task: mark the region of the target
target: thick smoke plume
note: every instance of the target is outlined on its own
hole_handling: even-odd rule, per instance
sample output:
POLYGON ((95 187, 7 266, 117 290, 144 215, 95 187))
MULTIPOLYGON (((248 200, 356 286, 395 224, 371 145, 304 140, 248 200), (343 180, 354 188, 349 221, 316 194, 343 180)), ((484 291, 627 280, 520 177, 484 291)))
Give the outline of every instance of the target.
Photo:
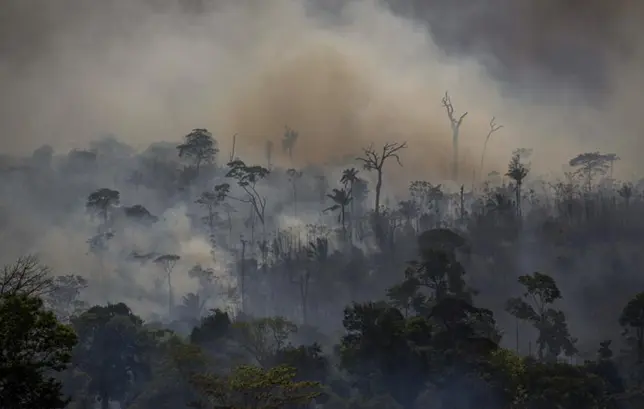
POLYGON ((639 82, 634 80, 641 66, 636 44, 623 40, 637 37, 628 21, 643 14, 635 2, 575 2, 514 1, 510 8, 501 0, 479 3, 474 7, 437 1, 415 10, 416 21, 402 16, 412 5, 392 1, 390 5, 374 1, 321 2, 284 0, 266 2, 234 1, 95 2, 22 0, 5 2, 2 9, 0 74, 2 139, 4 151, 28 151, 46 142, 61 150, 85 144, 102 132, 112 132, 137 147, 159 139, 176 140, 194 127, 209 127, 227 151, 233 133, 238 133, 238 152, 242 155, 260 155, 268 138, 279 144, 285 124, 294 128, 302 135, 294 153, 296 163, 325 162, 345 154, 359 153, 363 145, 393 140, 407 140, 410 147, 404 156, 406 178, 420 171, 437 181, 448 176, 451 143, 449 125, 439 98, 449 89, 457 111, 470 111, 461 135, 463 177, 469 179, 477 164, 490 117, 506 125, 490 145, 488 170, 503 170, 510 150, 522 146, 535 148, 534 162, 542 170, 560 170, 560 165, 578 151, 612 149, 623 158, 625 172, 635 167, 641 122, 635 108, 642 102, 639 82), (586 78, 588 88, 599 89, 594 101, 582 100, 579 83, 565 79, 586 78), (555 89, 543 81, 556 78, 557 67, 568 67, 555 89), (581 56, 592 57, 587 65, 573 65, 581 56), (556 46, 568 38, 569 47, 556 46))

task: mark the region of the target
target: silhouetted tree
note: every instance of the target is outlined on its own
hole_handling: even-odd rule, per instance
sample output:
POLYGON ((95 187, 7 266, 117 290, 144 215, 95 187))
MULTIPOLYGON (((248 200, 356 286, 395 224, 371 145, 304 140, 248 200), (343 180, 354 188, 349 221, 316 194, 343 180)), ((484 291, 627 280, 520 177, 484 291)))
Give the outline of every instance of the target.
POLYGON ((458 181, 459 163, 459 144, 460 128, 465 117, 467 116, 468 112, 464 113, 457 119, 454 113, 454 109, 451 100, 447 91, 442 99, 442 106, 446 109, 452 132, 453 155, 452 162, 452 177, 454 181, 458 181))
POLYGON ((191 158, 194 162, 195 169, 198 176, 202 163, 210 163, 214 162, 216 155, 219 151, 216 141, 207 129, 198 128, 193 130, 184 137, 184 142, 176 147, 180 157, 184 157, 191 158))
POLYGON ((374 211, 377 216, 380 211, 381 192, 383 180, 383 171, 385 163, 388 159, 393 158, 402 166, 398 152, 407 147, 407 143, 386 143, 380 152, 376 152, 373 146, 363 149, 363 156, 356 159, 362 162, 365 170, 372 171, 376 171, 377 175, 376 191, 375 206, 374 211))

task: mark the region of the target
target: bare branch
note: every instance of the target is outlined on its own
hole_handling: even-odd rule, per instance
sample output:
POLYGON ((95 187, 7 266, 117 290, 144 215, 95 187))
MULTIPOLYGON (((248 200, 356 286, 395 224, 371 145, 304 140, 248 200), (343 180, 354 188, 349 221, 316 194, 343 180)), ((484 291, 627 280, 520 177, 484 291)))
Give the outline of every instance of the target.
POLYGON ((453 129, 460 127, 464 119, 468 114, 468 112, 463 113, 457 120, 454 116, 454 109, 451 100, 447 91, 446 91, 444 96, 441 101, 443 107, 445 107, 450 122, 453 129))
POLYGON ((504 127, 503 125, 497 125, 495 121, 495 117, 492 117, 492 118, 489 124, 490 128, 490 129, 486 137, 486 141, 488 141, 493 133, 497 132, 498 131, 504 127))
POLYGON ((363 163, 363 167, 367 170, 381 170, 385 162, 388 158, 395 158, 399 165, 402 166, 398 152, 407 147, 407 142, 401 143, 386 143, 383 147, 381 153, 377 153, 374 148, 372 143, 368 148, 363 149, 364 156, 355 159, 363 163))
POLYGON ((36 256, 30 255, 18 258, 13 264, 5 266, 0 271, 0 295, 6 295, 23 294, 29 296, 41 296, 46 295, 54 290, 54 284, 50 269, 48 267, 41 264, 36 256))

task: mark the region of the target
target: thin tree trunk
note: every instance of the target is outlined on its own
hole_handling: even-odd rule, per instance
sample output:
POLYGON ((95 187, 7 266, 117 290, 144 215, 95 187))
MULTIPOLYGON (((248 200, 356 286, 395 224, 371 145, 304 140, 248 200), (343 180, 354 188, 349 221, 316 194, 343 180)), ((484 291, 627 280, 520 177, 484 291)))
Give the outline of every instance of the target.
POLYGON ((382 170, 378 170, 378 176, 376 188, 375 208, 374 210, 376 215, 379 215, 380 209, 380 202, 382 183, 382 170))

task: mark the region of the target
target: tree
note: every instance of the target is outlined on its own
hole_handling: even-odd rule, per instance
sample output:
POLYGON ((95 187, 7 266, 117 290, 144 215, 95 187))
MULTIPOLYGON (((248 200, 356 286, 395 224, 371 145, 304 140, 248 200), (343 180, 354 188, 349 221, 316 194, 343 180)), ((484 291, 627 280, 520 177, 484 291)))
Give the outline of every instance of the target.
POLYGON ((619 158, 614 154, 602 154, 599 152, 591 152, 589 153, 583 153, 576 156, 569 161, 569 166, 576 168, 575 174, 583 176, 586 182, 586 187, 587 191, 591 191, 593 179, 597 176, 604 175, 612 168, 613 162, 619 158))
POLYGON ((326 196, 334 201, 333 205, 323 210, 325 212, 330 211, 334 211, 341 210, 338 216, 338 220, 341 224, 343 233, 346 234, 346 225, 345 221, 346 211, 346 207, 352 202, 352 198, 350 196, 344 188, 340 189, 333 189, 333 193, 326 196))
POLYGON ((446 109, 452 132, 453 153, 452 166, 452 177, 454 181, 458 181, 459 161, 459 142, 460 128, 464 119, 468 115, 468 111, 464 113, 457 119, 454 114, 454 109, 451 100, 447 91, 442 99, 442 106, 446 109))
POLYGON ((123 207, 123 211, 126 217, 131 220, 141 223, 145 225, 155 223, 158 221, 158 217, 151 214, 148 209, 142 205, 138 204, 136 205, 123 207))
POLYGON ((76 342, 76 336, 72 329, 58 322, 53 312, 46 310, 41 299, 23 294, 2 294, 0 298, 0 407, 4 409, 65 408, 69 400, 63 397, 61 391, 62 386, 61 382, 53 378, 54 373, 63 371, 70 362, 72 349, 76 342))
POLYGON ((173 271, 176 264, 180 259, 180 256, 173 254, 167 254, 157 257, 154 261, 156 264, 161 265, 166 275, 166 279, 168 287, 168 303, 169 313, 171 317, 174 309, 174 298, 172 282, 171 276, 173 271))
POLYGON ((36 256, 29 255, 20 257, 12 264, 4 266, 0 272, 0 296, 21 295, 39 297, 49 295, 55 288, 54 280, 51 275, 51 270, 46 266, 41 264, 36 256))
MULTIPOLYGON (((351 167, 343 170, 342 175, 340 181, 343 185, 344 189, 348 191, 348 195, 351 199, 350 204, 350 222, 352 225, 352 220, 354 220, 355 214, 355 201, 353 200, 354 196, 354 188, 359 181, 358 175, 359 171, 355 168, 351 167)), ((350 230, 353 231, 353 229, 350 230)))
POLYGON ((208 316, 202 318, 199 325, 194 327, 190 335, 190 342, 203 347, 207 347, 216 343, 228 335, 232 325, 230 318, 228 314, 218 309, 214 309, 208 316))
POLYGON ((308 261, 301 269, 301 274, 296 278, 292 276, 292 281, 299 286, 300 303, 302 310, 302 320, 305 325, 308 324, 308 312, 310 288, 310 281, 313 276, 320 276, 322 272, 327 266, 329 255, 329 246, 328 239, 321 237, 317 237, 314 241, 310 241, 306 249, 306 254, 308 261))
POLYGON ((519 283, 526 287, 522 298, 512 298, 507 301, 506 310, 516 318, 530 322, 539 333, 537 341, 539 359, 553 361, 563 352, 567 356, 571 356, 577 352, 575 345, 576 340, 570 336, 564 313, 551 307, 551 305, 562 297, 554 279, 546 274, 536 272, 531 275, 523 275, 518 278, 519 283))
POLYGON ((294 211, 294 215, 297 216, 297 182, 301 179, 303 175, 303 171, 298 171, 293 168, 291 168, 287 170, 288 177, 291 184, 293 195, 294 211))
POLYGON ((295 369, 287 366, 280 366, 269 369, 265 369, 248 365, 242 365, 233 369, 229 375, 222 377, 211 374, 199 374, 194 376, 192 380, 196 387, 206 399, 207 403, 202 403, 197 407, 201 408, 258 409, 280 409, 307 405, 320 394, 321 386, 318 382, 303 381, 299 382, 294 381, 296 374, 295 369))
POLYGON ((282 317, 268 317, 247 321, 243 321, 233 324, 235 338, 244 349, 261 365, 265 367, 269 364, 277 352, 287 346, 287 342, 292 335, 297 332, 298 327, 288 320, 282 317))
POLYGON ((431 334, 431 325, 426 319, 419 317, 408 320, 396 309, 384 303, 353 304, 345 309, 343 323, 346 332, 342 337, 340 347, 340 365, 353 377, 354 383, 363 394, 370 396, 389 394, 404 407, 410 407, 429 379, 430 369, 429 359, 431 334))
POLYGON ((265 224, 265 214, 267 198, 259 193, 256 187, 257 183, 266 177, 271 171, 258 165, 252 166, 248 166, 241 160, 238 159, 228 164, 229 170, 225 176, 236 180, 239 187, 246 193, 246 197, 238 198, 230 194, 230 185, 226 183, 215 186, 215 191, 219 194, 237 201, 250 204, 255 214, 263 225, 265 224))
POLYGON ((200 129, 198 128, 193 130, 184 137, 184 143, 177 146, 179 157, 184 157, 191 158, 194 162, 197 176, 198 176, 201 164, 204 163, 213 163, 216 155, 219 151, 216 140, 213 138, 211 133, 206 129, 200 129))
POLYGON ((489 124, 490 128, 486 136, 483 147, 482 151, 480 164, 479 171, 479 176, 480 178, 483 172, 484 161, 487 149, 488 142, 493 134, 503 128, 503 125, 497 125, 495 122, 495 117, 492 118, 489 124))
POLYGON ((225 198, 224 192, 215 190, 203 192, 195 202, 205 209, 207 213, 203 218, 204 221, 208 227, 211 237, 215 232, 215 228, 217 220, 217 215, 216 208, 222 203, 225 198))
POLYGON ((385 143, 381 152, 376 152, 373 146, 363 149, 364 156, 358 157, 357 160, 362 162, 365 170, 377 172, 376 194, 374 211, 377 217, 380 211, 380 206, 381 192, 383 180, 383 169, 385 164, 388 159, 393 158, 402 166, 398 152, 407 147, 406 142, 401 143, 385 143))
POLYGON ((53 282, 53 289, 46 297, 47 303, 60 320, 64 322, 69 322, 71 318, 86 307, 86 303, 79 299, 81 293, 87 286, 87 280, 81 276, 70 274, 56 277, 53 282))
POLYGON ((104 306, 95 306, 72 320, 72 324, 78 335, 79 342, 74 351, 74 363, 90 376, 89 392, 100 396, 102 409, 108 409, 110 400, 122 401, 126 399, 135 382, 147 378, 149 365, 145 358, 145 352, 149 346, 144 336, 142 325, 143 321, 137 316, 123 303, 104 306))
POLYGON ((282 141, 282 145, 283 151, 287 153, 291 162, 293 162, 293 150, 299 137, 299 133, 286 125, 282 141))
POLYGON ((529 172, 529 166, 522 163, 521 158, 521 154, 519 150, 515 150, 510 161, 506 175, 514 181, 514 185, 516 205, 517 216, 521 215, 521 191, 524 180, 527 176, 529 172))
POLYGON ((619 323, 624 329, 624 333, 629 336, 635 345, 637 359, 637 363, 641 365, 644 359, 644 291, 634 296, 626 305, 623 309, 619 318, 619 323))
POLYGON ((95 191, 88 196, 86 204, 86 208, 90 211, 102 217, 104 226, 106 226, 108 222, 110 213, 110 209, 120 203, 120 192, 106 188, 102 188, 95 191))

